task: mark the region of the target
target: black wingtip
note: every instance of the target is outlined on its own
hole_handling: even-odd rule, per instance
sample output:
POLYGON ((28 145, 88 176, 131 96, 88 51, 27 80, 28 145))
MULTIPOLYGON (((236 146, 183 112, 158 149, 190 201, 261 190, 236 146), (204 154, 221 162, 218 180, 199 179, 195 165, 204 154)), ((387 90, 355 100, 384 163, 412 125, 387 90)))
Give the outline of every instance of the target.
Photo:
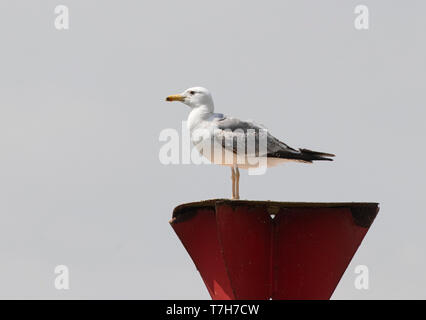
POLYGON ((299 149, 299 150, 302 154, 304 156, 308 159, 312 161, 323 161, 321 160, 328 161, 332 161, 334 160, 329 157, 335 157, 335 155, 330 153, 320 152, 314 151, 307 149, 299 149))

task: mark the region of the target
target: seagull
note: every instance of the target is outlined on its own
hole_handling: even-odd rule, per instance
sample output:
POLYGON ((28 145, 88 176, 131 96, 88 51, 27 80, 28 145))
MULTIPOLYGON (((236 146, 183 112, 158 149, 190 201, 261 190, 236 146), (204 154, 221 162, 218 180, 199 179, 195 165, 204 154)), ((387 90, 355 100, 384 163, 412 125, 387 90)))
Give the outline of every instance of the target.
POLYGON ((214 105, 212 95, 208 89, 201 87, 192 87, 182 93, 168 96, 165 101, 180 101, 191 108, 187 121, 187 125, 190 133, 191 141, 201 154, 212 163, 231 167, 232 189, 232 199, 239 200, 239 181, 240 175, 239 168, 248 169, 257 167, 263 160, 267 168, 289 161, 308 163, 318 160, 332 161, 335 154, 319 152, 301 148, 295 149, 282 142, 270 134, 265 127, 252 121, 244 121, 218 113, 214 113, 214 105), (257 145, 249 151, 249 143, 250 139, 261 146, 260 139, 265 136, 263 149, 257 145))

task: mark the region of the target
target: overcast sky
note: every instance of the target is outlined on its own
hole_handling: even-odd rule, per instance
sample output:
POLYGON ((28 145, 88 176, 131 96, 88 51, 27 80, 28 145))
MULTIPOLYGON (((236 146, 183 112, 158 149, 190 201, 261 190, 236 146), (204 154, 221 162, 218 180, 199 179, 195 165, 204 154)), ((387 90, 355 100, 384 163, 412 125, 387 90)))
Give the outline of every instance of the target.
POLYGON ((425 216, 424 211, 425 176, 426 26, 424 1, 238 1, 91 1, 5 0, 0 2, 0 200, 0 298, 82 298, 203 299, 209 296, 192 262, 168 223, 174 207, 182 203, 212 198, 230 197, 230 169, 209 165, 162 165, 157 157, 162 144, 157 137, 164 128, 179 129, 189 113, 185 105, 165 103, 164 98, 192 86, 205 86, 212 91, 217 111, 245 119, 254 119, 268 127, 270 132, 292 146, 336 153, 335 163, 290 164, 272 169, 262 176, 241 175, 240 192, 242 199, 286 201, 378 201, 382 209, 333 295, 334 299, 426 298, 425 216), (70 290, 60 291, 54 288, 54 267, 61 264, 68 266, 70 273, 70 290), (54 28, 54 7, 59 4, 69 5, 70 29, 59 31, 54 28), (354 7, 359 4, 367 5, 370 12, 370 30, 354 29, 354 7), (355 265, 368 265, 370 273, 370 290, 361 291, 354 288, 355 265))

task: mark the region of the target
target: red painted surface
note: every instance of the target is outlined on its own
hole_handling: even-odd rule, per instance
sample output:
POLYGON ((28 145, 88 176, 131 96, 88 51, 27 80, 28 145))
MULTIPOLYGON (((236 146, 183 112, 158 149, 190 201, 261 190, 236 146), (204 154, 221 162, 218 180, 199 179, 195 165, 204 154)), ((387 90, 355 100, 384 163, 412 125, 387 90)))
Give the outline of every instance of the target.
POLYGON ((374 203, 293 203, 217 200, 209 200, 204 202, 185 204, 175 208, 171 225, 196 265, 212 298, 220 299, 329 299, 375 217, 378 211, 378 205, 374 203), (274 220, 270 215, 275 214, 274 220))

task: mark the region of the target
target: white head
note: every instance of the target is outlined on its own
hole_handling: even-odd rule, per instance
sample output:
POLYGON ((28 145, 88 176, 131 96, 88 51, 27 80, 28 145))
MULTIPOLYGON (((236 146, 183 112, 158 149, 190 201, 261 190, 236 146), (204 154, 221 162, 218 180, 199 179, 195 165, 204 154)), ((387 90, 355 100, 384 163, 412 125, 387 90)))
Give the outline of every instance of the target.
POLYGON ((213 100, 211 94, 208 89, 201 87, 193 87, 186 90, 180 94, 168 96, 165 101, 179 101, 187 105, 193 109, 201 107, 207 108, 209 112, 214 112, 214 105, 213 100))

